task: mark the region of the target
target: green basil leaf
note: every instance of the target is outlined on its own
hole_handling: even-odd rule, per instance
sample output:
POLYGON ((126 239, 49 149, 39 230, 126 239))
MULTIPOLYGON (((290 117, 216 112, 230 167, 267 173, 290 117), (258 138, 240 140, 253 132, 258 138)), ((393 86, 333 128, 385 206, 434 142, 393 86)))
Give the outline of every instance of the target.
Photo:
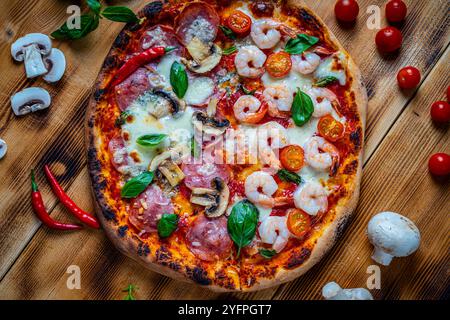
POLYGON ((223 25, 219 25, 219 27, 226 37, 231 38, 229 39, 235 40, 236 38, 236 34, 229 28, 223 25))
POLYGON ((234 205, 231 212, 227 222, 227 228, 231 238, 238 248, 237 256, 239 257, 241 248, 246 246, 251 243, 256 233, 256 228, 257 228, 259 212, 256 206, 247 200, 242 200, 234 205))
POLYGON ((117 22, 123 22, 127 23, 132 22, 136 22, 140 20, 138 18, 132 10, 126 7, 120 6, 112 6, 105 8, 101 13, 102 16, 109 20, 117 22))
POLYGON ((332 76, 329 76, 322 78, 317 81, 314 85, 318 87, 325 87, 330 84, 338 80, 336 77, 332 76))
POLYGON ((143 192, 152 181, 154 176, 154 172, 146 171, 135 177, 127 181, 123 187, 121 191, 121 197, 124 198, 134 198, 136 197, 143 192))
POLYGON ((277 253, 276 251, 272 249, 267 249, 263 248, 259 250, 260 255, 267 259, 270 259, 276 255, 277 253))
POLYGON ((294 122, 297 126, 302 126, 309 121, 314 111, 314 108, 312 100, 307 94, 303 92, 298 88, 291 108, 292 118, 294 122))
POLYGON ((116 118, 115 125, 117 127, 121 127, 122 125, 126 123, 127 119, 131 114, 129 111, 123 111, 123 113, 122 111, 117 119, 116 118))
POLYGON ((80 28, 72 29, 68 29, 67 22, 62 25, 59 29, 51 33, 51 37, 55 39, 62 40, 72 40, 79 39, 85 36, 97 28, 99 23, 99 17, 96 15, 89 14, 85 14, 80 16, 80 28))
POLYGON ((163 214, 160 220, 158 221, 157 226, 158 233, 161 238, 165 238, 170 236, 176 229, 178 225, 178 215, 174 214, 163 214))
POLYGON ((198 144, 194 137, 191 140, 191 155, 196 159, 198 159, 200 155, 199 145, 198 144))
POLYGON ((319 41, 319 38, 305 34, 298 34, 296 38, 292 38, 287 41, 284 51, 290 54, 300 54, 302 53, 314 45, 319 41))
POLYGON ((223 50, 222 53, 224 55, 229 55, 237 51, 237 50, 236 46, 232 46, 228 48, 223 50))
POLYGON ((298 185, 301 184, 302 180, 302 179, 297 173, 284 169, 282 169, 278 171, 277 174, 280 179, 288 182, 292 182, 298 185))
POLYGON ((167 136, 166 134, 147 134, 149 135, 144 135, 137 138, 136 143, 142 146, 153 147, 154 147, 160 144, 167 136))
POLYGON ((170 82, 175 93, 180 99, 183 98, 187 90, 188 86, 188 79, 186 71, 183 65, 176 61, 172 64, 170 72, 170 82))
POLYGON ((242 91, 247 95, 255 95, 253 94, 257 91, 255 90, 249 90, 244 87, 246 86, 241 85, 242 91))
POLYGON ((99 14, 101 9, 101 5, 99 1, 97 0, 86 0, 86 2, 89 7, 94 13, 99 14))

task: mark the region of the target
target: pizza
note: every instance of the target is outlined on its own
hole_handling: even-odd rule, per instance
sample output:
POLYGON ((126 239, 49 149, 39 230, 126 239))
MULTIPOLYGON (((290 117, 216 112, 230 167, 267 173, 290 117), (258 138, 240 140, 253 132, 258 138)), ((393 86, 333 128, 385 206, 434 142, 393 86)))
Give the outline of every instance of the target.
POLYGON ((280 284, 302 275, 323 257, 337 239, 358 201, 367 97, 360 73, 353 60, 320 19, 300 1, 211 1, 152 1, 139 12, 140 22, 127 24, 117 37, 101 68, 88 109, 87 128, 88 164, 99 217, 106 233, 119 250, 153 270, 176 279, 190 281, 217 291, 253 291, 280 284))

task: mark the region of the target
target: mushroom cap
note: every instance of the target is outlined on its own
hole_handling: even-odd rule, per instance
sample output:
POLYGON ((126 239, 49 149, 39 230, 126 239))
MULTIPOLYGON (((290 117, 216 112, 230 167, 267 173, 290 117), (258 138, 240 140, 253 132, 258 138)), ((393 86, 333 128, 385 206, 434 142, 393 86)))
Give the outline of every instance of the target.
POLYGON ((2 159, 5 155, 7 151, 7 146, 6 142, 2 139, 0 139, 0 159, 2 159))
POLYGON ((30 33, 16 40, 11 46, 11 54, 13 59, 20 62, 24 60, 24 48, 33 44, 37 45, 41 54, 45 56, 49 54, 52 48, 51 39, 47 35, 40 33, 30 33))
POLYGON ((37 87, 30 87, 14 94, 11 98, 11 104, 13 111, 17 116, 24 115, 28 113, 47 108, 51 102, 51 98, 49 93, 45 89, 37 87))
POLYGON ((59 81, 62 77, 65 71, 66 65, 66 61, 64 53, 60 50, 56 48, 53 48, 48 56, 44 58, 44 61, 47 66, 48 72, 43 78, 47 82, 51 83, 59 81))
POLYGON ((407 256, 416 251, 420 243, 420 232, 413 222, 407 218, 394 212, 382 212, 371 218, 368 225, 367 234, 370 242, 376 247, 377 247, 386 253, 393 256, 400 257, 407 256))

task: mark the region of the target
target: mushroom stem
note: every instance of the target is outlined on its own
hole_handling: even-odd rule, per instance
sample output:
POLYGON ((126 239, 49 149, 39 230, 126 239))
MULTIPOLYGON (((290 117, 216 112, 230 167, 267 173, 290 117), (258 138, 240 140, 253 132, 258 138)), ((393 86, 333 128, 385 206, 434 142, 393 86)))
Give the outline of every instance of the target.
POLYGON ((25 67, 27 78, 33 78, 47 73, 47 70, 43 61, 40 50, 37 44, 31 44, 25 48, 24 53, 24 57, 25 67))
POLYGON ((390 264, 394 256, 383 251, 383 249, 376 247, 375 246, 373 253, 371 257, 374 261, 382 265, 387 266, 390 264))

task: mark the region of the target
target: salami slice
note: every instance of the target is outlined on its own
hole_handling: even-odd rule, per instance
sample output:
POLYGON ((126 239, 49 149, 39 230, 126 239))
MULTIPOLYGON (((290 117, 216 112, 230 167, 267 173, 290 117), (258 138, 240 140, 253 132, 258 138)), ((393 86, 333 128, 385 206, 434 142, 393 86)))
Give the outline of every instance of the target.
POLYGON ((223 216, 218 218, 210 219, 202 214, 192 223, 186 235, 186 239, 190 250, 197 257, 202 260, 209 261, 213 261, 225 258, 231 254, 233 243, 228 234, 227 227, 227 218, 223 216))
POLYGON ((195 2, 185 7, 176 21, 176 27, 175 31, 181 43, 187 45, 194 37, 198 37, 202 42, 207 43, 211 42, 216 38, 220 21, 220 19, 215 9, 211 6, 203 2, 195 2))
POLYGON ((112 157, 111 158, 111 162, 117 171, 122 172, 123 172, 123 167, 128 165, 130 160, 130 158, 125 147, 125 143, 123 138, 121 138, 123 137, 119 135, 111 139, 108 145, 108 149, 112 157))
POLYGON ((203 187, 207 187, 211 186, 211 182, 215 177, 219 177, 223 179, 227 184, 230 178, 229 173, 225 165, 218 165, 207 163, 203 164, 182 164, 182 170, 185 175, 185 179, 184 181, 187 187, 191 189, 196 188, 203 187))
POLYGON ((139 230, 147 232, 155 232, 156 230, 158 220, 166 213, 169 214, 173 213, 174 211, 170 198, 166 197, 157 185, 152 185, 130 203, 130 212, 129 221, 139 230))
POLYGON ((116 101, 119 107, 122 111, 129 107, 131 103, 135 100, 142 94, 150 88, 149 76, 150 72, 144 68, 139 68, 125 80, 121 83, 115 87, 115 93, 116 101))
POLYGON ((146 31, 141 38, 140 42, 141 44, 141 49, 144 50, 156 46, 170 47, 174 47, 181 48, 181 44, 179 42, 175 33, 174 29, 168 26, 162 25, 156 25, 146 31))

